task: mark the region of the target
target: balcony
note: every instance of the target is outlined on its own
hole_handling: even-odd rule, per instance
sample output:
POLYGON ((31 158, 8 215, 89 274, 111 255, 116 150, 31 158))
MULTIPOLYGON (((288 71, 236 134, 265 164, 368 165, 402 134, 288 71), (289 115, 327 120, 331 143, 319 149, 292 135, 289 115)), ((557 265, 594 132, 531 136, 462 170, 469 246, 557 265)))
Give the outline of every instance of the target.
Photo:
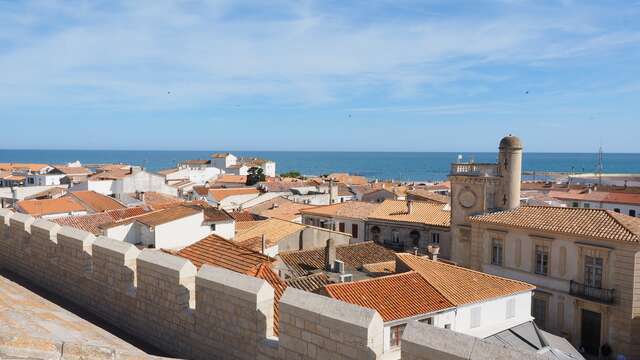
POLYGON ((450 175, 472 176, 483 177, 489 177, 498 176, 498 167, 496 164, 482 163, 455 163, 451 164, 451 168, 450 175))
POLYGON ((571 280, 570 285, 570 294, 577 297, 606 304, 613 304, 615 299, 614 298, 615 289, 606 289, 598 288, 572 281, 571 280))

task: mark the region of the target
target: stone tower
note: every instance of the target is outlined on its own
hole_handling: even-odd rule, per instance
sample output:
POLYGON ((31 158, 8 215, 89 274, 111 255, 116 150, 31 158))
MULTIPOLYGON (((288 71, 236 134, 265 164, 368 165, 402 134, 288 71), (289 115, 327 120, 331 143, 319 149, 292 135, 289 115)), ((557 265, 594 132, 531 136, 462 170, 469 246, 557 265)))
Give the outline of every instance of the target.
POLYGON ((519 206, 520 198, 522 155, 523 146, 519 138, 509 135, 501 140, 499 147, 498 163, 485 163, 463 162, 452 163, 449 178, 451 185, 451 212, 452 260, 463 266, 470 266, 471 248, 471 228, 467 220, 468 216, 503 210, 513 209, 519 206))

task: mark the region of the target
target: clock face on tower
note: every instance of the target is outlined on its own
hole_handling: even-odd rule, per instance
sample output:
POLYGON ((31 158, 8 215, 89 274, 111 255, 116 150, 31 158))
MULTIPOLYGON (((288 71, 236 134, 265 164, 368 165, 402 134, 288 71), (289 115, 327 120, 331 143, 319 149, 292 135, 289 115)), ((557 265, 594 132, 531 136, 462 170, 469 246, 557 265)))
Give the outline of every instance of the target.
POLYGON ((476 203, 476 195, 471 191, 467 189, 465 189, 459 194, 458 199, 460 205, 466 208, 470 208, 474 206, 476 203))

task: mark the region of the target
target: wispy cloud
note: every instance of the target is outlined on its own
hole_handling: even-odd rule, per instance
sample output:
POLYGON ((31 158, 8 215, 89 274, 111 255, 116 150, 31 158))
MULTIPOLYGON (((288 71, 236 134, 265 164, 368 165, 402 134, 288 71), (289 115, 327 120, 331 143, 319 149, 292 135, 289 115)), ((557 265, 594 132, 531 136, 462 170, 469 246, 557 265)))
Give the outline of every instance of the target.
MULTIPOLYGON (((329 8, 324 1, 224 1, 182 2, 154 0, 150 1, 0 2, 0 104, 13 106, 37 104, 54 106, 59 104, 94 107, 177 108, 202 104, 260 98, 288 104, 315 104, 339 101, 353 94, 375 91, 390 97, 410 97, 428 90, 438 90, 462 81, 476 81, 475 89, 508 79, 508 75, 484 74, 482 68, 488 66, 543 64, 559 59, 569 59, 597 55, 640 43, 640 31, 609 28, 602 18, 614 10, 568 2, 561 6, 541 6, 539 2, 511 1, 489 14, 453 14, 442 9, 439 2, 387 2, 379 9, 360 1, 349 7, 329 8), (399 18, 380 16, 379 11, 399 11, 399 18), (418 14, 406 14, 414 8, 418 14)), ((480 111, 473 108, 444 108, 421 111, 435 113, 480 111)))

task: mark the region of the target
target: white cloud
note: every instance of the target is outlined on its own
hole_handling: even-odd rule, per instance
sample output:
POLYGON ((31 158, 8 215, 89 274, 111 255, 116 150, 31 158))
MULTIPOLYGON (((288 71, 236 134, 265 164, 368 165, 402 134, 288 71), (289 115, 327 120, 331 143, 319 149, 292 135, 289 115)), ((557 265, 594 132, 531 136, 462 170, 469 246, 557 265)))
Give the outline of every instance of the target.
MULTIPOLYGON (((296 3, 285 1, 261 2, 217 1, 192 3, 157 1, 94 2, 40 2, 5 8, 0 14, 0 58, 1 79, 0 104, 71 104, 75 106, 158 107, 172 108, 219 101, 231 98, 265 97, 281 103, 308 104, 337 101, 344 96, 374 88, 382 88, 397 96, 411 96, 425 86, 444 86, 453 82, 483 76, 476 67, 489 65, 530 64, 593 54, 640 42, 638 32, 603 30, 595 10, 565 3, 570 9, 542 9, 535 5, 531 14, 505 11, 495 18, 467 15, 393 20, 374 18, 369 21, 356 20, 358 10, 332 12, 323 10, 313 0, 296 3)), ((486 76, 485 82, 499 81, 499 77, 486 76)), ((526 2, 517 1, 512 4, 520 9, 526 2)))

